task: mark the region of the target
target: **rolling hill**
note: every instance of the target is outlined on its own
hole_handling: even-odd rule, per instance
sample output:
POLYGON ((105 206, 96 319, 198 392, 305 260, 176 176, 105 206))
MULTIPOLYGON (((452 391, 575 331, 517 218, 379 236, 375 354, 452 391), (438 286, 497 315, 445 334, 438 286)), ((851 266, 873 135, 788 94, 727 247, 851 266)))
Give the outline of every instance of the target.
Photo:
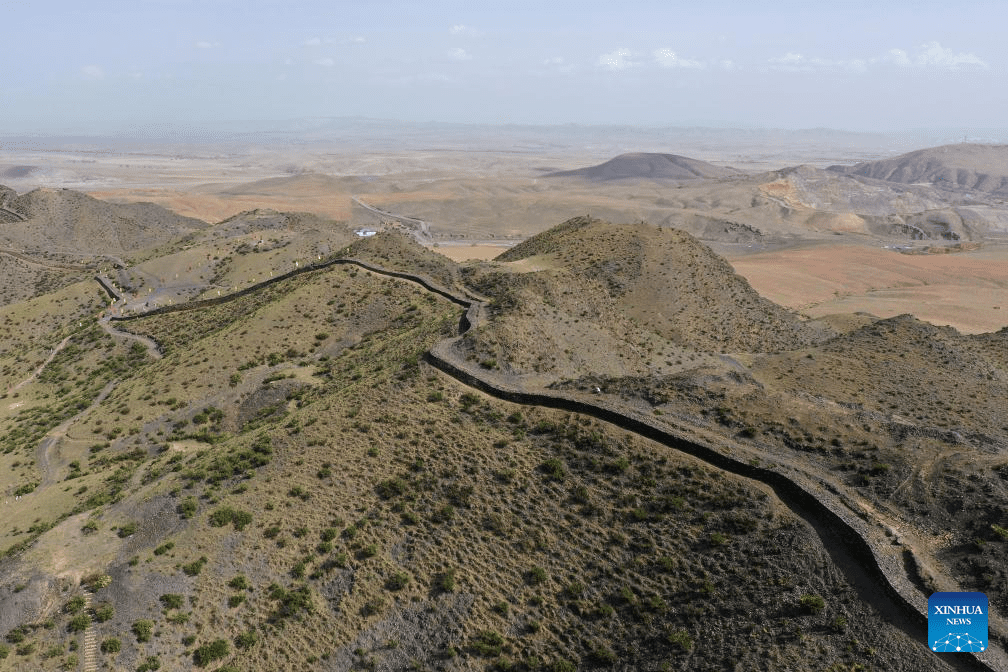
POLYGON ((175 284, 216 288, 204 298, 110 321, 106 298, 91 280, 0 308, 0 380, 8 391, 0 405, 0 484, 6 507, 0 525, 0 669, 247 670, 307 669, 588 670, 859 669, 942 672, 976 663, 932 655, 921 639, 912 601, 934 586, 985 589, 997 610, 1008 600, 1001 518, 1008 497, 1003 430, 992 426, 1004 413, 1004 333, 968 338, 906 318, 882 321, 862 316, 843 333, 809 322, 760 297, 726 262, 682 230, 577 217, 528 240, 495 261, 461 266, 395 232, 360 240, 332 221, 259 210, 220 223, 131 267, 134 294, 153 296, 175 284), (972 513, 968 528, 940 540, 928 524, 932 509, 953 522, 972 513), (822 515, 826 502, 847 514, 822 515), (928 563, 941 552, 950 568, 928 563), (47 342, 26 332, 45 329, 47 342))
POLYGON ((26 220, 3 228, 0 234, 0 242, 10 247, 26 248, 66 254, 96 255, 115 254, 152 247, 207 228, 207 224, 200 220, 180 216, 160 206, 149 203, 117 204, 99 200, 85 194, 68 189, 41 188, 15 196, 6 195, 4 208, 18 214, 26 220))
POLYGON ((626 153, 598 165, 572 170, 549 173, 543 176, 555 178, 563 177, 578 178, 594 181, 604 181, 628 179, 673 180, 689 180, 727 177, 740 174, 736 169, 722 167, 699 160, 673 154, 655 153, 626 153))
POLYGON ((919 150, 891 158, 863 163, 852 166, 832 166, 829 170, 882 180, 907 184, 927 183, 946 189, 966 189, 1008 197, 1008 145, 954 144, 919 150))

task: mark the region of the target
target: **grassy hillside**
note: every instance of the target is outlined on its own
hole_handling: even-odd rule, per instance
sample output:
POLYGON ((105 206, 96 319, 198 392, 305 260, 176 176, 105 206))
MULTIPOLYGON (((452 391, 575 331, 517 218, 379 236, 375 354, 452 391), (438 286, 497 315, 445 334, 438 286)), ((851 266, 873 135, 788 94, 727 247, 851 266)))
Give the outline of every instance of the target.
MULTIPOLYGON (((942 669, 944 664, 879 615, 847 581, 813 530, 762 485, 719 472, 670 449, 578 414, 524 407, 487 397, 426 366, 421 356, 434 342, 456 333, 460 307, 411 283, 349 266, 334 266, 286 279, 209 309, 152 315, 125 324, 159 341, 163 359, 89 326, 30 387, 30 401, 0 418, 5 444, 0 484, 7 495, 36 480, 36 487, 8 506, 0 534, 7 555, 0 565, 0 669, 81 669, 88 661, 115 670, 437 669, 711 669, 739 668, 848 669, 858 666, 905 670, 942 669)), ((378 236, 345 252, 396 267, 418 265, 447 285, 467 274, 402 240, 378 236)), ((632 289, 641 275, 612 273, 597 285, 601 297, 622 277, 632 289)), ((787 320, 786 338, 804 337, 803 325, 787 320)), ((482 269, 473 274, 483 291, 494 288, 482 269)))

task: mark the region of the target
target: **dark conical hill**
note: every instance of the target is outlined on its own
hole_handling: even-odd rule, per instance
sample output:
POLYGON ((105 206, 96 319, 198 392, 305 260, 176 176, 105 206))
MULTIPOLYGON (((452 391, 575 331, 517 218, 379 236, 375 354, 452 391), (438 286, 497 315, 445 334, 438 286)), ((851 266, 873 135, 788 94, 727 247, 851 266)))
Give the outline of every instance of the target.
POLYGON ((717 178, 740 174, 736 170, 718 166, 699 160, 673 154, 655 153, 629 153, 620 155, 601 164, 574 170, 556 172, 545 175, 545 177, 571 177, 597 181, 628 179, 688 180, 702 178, 717 178))

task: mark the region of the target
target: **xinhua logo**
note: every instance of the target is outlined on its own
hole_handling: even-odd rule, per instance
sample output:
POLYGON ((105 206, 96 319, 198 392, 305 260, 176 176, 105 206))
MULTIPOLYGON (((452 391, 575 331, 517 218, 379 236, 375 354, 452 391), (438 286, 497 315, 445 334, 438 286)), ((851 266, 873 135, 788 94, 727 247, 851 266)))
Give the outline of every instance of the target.
POLYGON ((988 642, 988 598, 981 592, 940 592, 932 594, 928 602, 928 642, 931 649, 937 652, 984 652, 988 642))

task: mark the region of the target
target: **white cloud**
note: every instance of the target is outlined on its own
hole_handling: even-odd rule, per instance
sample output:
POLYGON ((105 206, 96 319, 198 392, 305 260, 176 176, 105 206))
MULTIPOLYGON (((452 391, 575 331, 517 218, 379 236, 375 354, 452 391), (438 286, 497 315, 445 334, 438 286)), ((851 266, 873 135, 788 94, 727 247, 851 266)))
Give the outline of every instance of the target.
POLYGON ((320 37, 315 36, 305 40, 303 43, 304 46, 319 46, 322 42, 320 37))
POLYGON ((211 49, 219 47, 221 45, 217 42, 212 42, 203 40, 195 43, 196 48, 201 49, 211 49))
POLYGON ((656 63, 662 67, 669 68, 704 69, 704 64, 696 60, 679 58, 675 51, 667 48, 664 48, 653 51, 653 56, 656 63))
POLYGON ((456 24, 449 27, 449 32, 453 35, 461 35, 465 34, 472 35, 478 35, 481 33, 473 27, 462 24, 456 24))
POLYGON ((769 62, 773 63, 792 65, 801 63, 803 59, 803 55, 798 53, 789 52, 782 57, 771 58, 769 62))
POLYGON ((315 61, 315 64, 320 66, 327 67, 333 67, 335 64, 335 60, 329 57, 325 57, 319 59, 315 61))
POLYGON ((559 56, 548 58, 543 60, 543 65, 562 65, 564 62, 564 58, 559 56))
POLYGON ((354 36, 350 38, 349 37, 349 42, 357 44, 362 44, 366 42, 366 38, 362 36, 354 36))
POLYGON ((472 60, 472 56, 462 48, 452 48, 447 53, 449 58, 453 60, 460 61, 465 61, 472 60))
POLYGON ((720 61, 719 65, 723 70, 730 71, 735 69, 736 67, 735 63, 729 59, 725 59, 720 61))
POLYGON ((901 66, 911 66, 912 62, 905 51, 895 48, 890 50, 888 54, 884 59, 885 60, 893 62, 901 66))
POLYGON ((620 48, 600 56, 598 62, 599 66, 612 71, 619 71, 638 66, 639 64, 631 50, 624 48, 620 48))
POLYGON ((81 72, 84 79, 91 81, 98 81, 105 78, 105 74, 102 68, 96 65, 86 65, 81 68, 81 72))
POLYGON ((843 59, 834 60, 815 57, 808 57, 800 53, 788 52, 784 55, 768 59, 766 68, 786 72, 864 72, 874 67, 879 67, 888 64, 904 68, 954 71, 968 69, 990 69, 989 65, 975 54, 969 53, 957 53, 950 49, 942 47, 938 42, 931 42, 920 46, 916 52, 912 55, 902 49, 894 48, 879 57, 843 59))
POLYGON ((915 60, 915 65, 927 68, 950 69, 960 69, 966 67, 979 67, 983 69, 989 69, 989 65, 984 61, 972 53, 955 53, 951 49, 943 48, 938 42, 934 41, 921 46, 915 60))

